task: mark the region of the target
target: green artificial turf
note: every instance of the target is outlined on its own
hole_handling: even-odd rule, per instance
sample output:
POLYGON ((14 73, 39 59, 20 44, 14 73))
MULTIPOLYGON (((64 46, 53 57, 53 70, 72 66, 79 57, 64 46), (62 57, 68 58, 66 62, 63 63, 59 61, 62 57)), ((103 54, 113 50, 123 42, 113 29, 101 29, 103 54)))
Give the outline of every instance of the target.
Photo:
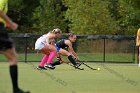
MULTIPOLYGON (((133 64, 112 64, 90 63, 86 63, 90 66, 94 68, 101 68, 101 70, 100 71, 96 70, 92 70, 83 65, 81 67, 86 69, 82 70, 77 70, 70 66, 66 64, 63 64, 59 66, 57 66, 55 70, 40 71, 36 69, 36 66, 40 63, 35 62, 33 63, 27 62, 29 63, 22 63, 20 62, 18 68, 19 66, 19 84, 22 89, 31 91, 31 93, 140 93, 140 67, 137 66, 133 64)), ((4 62, 0 62, 0 93, 12 93, 12 88, 11 81, 9 75, 9 67, 8 63, 4 62)))

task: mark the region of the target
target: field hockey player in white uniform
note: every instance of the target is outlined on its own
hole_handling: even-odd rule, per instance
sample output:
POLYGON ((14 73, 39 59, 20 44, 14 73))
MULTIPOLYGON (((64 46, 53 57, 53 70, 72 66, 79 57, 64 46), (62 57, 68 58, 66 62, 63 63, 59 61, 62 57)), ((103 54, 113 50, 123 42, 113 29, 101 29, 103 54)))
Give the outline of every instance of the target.
POLYGON ((49 32, 49 33, 43 35, 39 38, 37 40, 35 44, 35 49, 41 51, 41 53, 45 54, 45 55, 42 59, 38 67, 36 68, 39 70, 43 70, 41 69, 46 70, 48 69, 44 67, 44 65, 46 62, 47 59, 48 68, 49 67, 53 69, 55 68, 50 65, 50 64, 52 61, 54 57, 57 53, 57 51, 55 47, 55 43, 54 40, 55 38, 59 38, 60 37, 62 32, 61 31, 61 30, 57 28, 55 29, 54 30, 49 32))

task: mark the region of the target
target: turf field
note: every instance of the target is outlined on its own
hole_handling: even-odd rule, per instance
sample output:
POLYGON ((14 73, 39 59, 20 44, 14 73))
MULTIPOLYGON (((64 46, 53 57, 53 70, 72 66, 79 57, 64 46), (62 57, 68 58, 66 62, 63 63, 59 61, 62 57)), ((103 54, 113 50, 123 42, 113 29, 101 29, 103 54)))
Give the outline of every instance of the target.
MULTIPOLYGON (((63 64, 59 66, 54 70, 40 71, 36 70, 36 66, 40 63, 21 63, 20 61, 19 66, 19 82, 20 87, 21 87, 26 90, 26 89, 31 91, 31 93, 140 93, 140 68, 137 66, 133 64, 115 64, 87 63, 89 65, 94 68, 96 68, 100 67, 101 69, 100 71, 94 70, 94 71, 84 66, 85 70, 81 71, 82 70, 76 70, 72 67, 66 64, 63 64)), ((0 93, 11 93, 11 82, 9 76, 9 68, 8 63, 4 62, 0 62, 0 93)))

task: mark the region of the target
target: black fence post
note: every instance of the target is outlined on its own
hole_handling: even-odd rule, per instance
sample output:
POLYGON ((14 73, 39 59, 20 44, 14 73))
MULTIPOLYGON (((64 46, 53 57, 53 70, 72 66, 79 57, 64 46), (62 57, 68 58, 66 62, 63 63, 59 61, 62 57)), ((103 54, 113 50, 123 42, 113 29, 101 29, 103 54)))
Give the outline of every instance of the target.
POLYGON ((25 64, 27 61, 27 43, 28 45, 27 37, 25 37, 25 64))
POLYGON ((137 48, 137 65, 139 62, 139 45, 137 48))
POLYGON ((105 41, 105 36, 103 39, 104 43, 104 47, 103 54, 103 62, 105 62, 105 46, 106 48, 105 41))
POLYGON ((25 40, 25 63, 27 63, 27 59, 28 55, 27 57, 28 49, 28 40, 29 34, 25 33, 27 34, 24 34, 25 40))
POLYGON ((136 40, 134 38, 133 50, 133 56, 132 54, 133 58, 133 63, 135 63, 135 53, 136 49, 135 44, 136 40))

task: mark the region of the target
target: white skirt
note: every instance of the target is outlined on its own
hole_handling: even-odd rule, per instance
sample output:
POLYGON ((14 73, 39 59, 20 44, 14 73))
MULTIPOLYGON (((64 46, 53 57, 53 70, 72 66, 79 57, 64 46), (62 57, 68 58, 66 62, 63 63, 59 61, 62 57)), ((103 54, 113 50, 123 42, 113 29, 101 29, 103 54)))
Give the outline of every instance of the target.
POLYGON ((44 43, 39 39, 38 39, 35 44, 35 50, 40 50, 47 44, 44 43))

